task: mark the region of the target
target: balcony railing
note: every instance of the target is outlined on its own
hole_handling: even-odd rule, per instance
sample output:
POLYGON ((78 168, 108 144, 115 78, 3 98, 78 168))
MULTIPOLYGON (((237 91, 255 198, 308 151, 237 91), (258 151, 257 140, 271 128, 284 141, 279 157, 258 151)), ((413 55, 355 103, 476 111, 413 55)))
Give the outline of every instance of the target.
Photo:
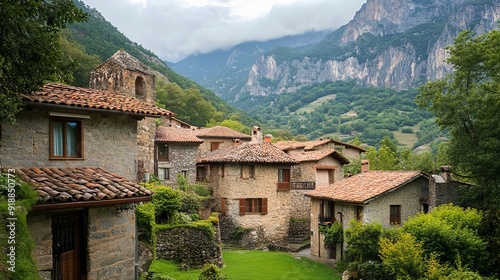
POLYGON ((313 181, 297 181, 295 182, 291 182, 291 189, 294 190, 311 190, 315 189, 315 182, 313 181))

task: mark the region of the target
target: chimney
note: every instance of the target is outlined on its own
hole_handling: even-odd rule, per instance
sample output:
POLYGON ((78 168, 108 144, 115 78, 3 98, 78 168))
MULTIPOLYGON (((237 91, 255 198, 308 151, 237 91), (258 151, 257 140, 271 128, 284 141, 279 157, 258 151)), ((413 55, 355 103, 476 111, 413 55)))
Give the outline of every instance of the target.
POLYGON ((252 131, 252 139, 251 141, 255 143, 259 143, 263 141, 261 128, 258 126, 253 126, 252 131))
POLYGON ((446 182, 450 182, 451 180, 451 167, 449 166, 441 166, 441 176, 445 181, 446 182))
POLYGON ((270 134, 266 134, 264 137, 264 142, 269 143, 273 142, 272 141, 272 135, 270 134))
POLYGON ((370 171, 370 167, 369 160, 361 160, 361 173, 363 173, 369 171, 370 171))
POLYGON ((241 144, 241 140, 239 139, 234 139, 233 142, 234 142, 234 146, 239 146, 241 144))

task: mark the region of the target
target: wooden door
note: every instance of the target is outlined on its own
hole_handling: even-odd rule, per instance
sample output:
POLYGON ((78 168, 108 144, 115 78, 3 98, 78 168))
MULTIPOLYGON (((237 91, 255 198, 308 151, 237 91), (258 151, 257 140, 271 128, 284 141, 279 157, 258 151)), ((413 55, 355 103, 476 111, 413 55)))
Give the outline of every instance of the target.
POLYGON ((53 279, 58 280, 79 280, 80 270, 79 262, 80 263, 81 238, 80 234, 81 222, 81 213, 71 213, 69 214, 59 215, 53 216, 52 221, 53 249, 53 262, 54 268, 53 279))

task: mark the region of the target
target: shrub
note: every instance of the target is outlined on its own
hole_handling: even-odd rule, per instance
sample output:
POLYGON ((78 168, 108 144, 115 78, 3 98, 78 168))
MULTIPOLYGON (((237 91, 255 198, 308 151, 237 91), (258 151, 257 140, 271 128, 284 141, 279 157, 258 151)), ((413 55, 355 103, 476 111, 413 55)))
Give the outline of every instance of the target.
POLYGON ((202 199, 201 197, 194 193, 190 193, 182 192, 181 195, 181 206, 179 210, 179 211, 190 214, 195 213, 200 210, 202 209, 202 205, 201 201, 202 199))
POLYGON ((181 199, 181 192, 180 192, 169 187, 157 187, 153 196, 152 201, 154 205, 155 209, 155 213, 158 222, 165 220, 168 222, 175 212, 179 210, 182 206, 181 199))
POLYGON ((346 251, 346 261, 361 263, 368 261, 381 261, 378 255, 379 249, 379 242, 382 232, 382 226, 377 223, 373 223, 362 225, 360 221, 352 220, 350 223, 350 227, 345 230, 345 239, 348 245, 348 249, 346 251))
POLYGON ((199 276, 198 275, 198 280, 224 280, 228 278, 226 276, 221 274, 219 269, 216 265, 212 264, 205 264, 203 267, 201 272, 199 276))
POLYGON ((141 205, 137 206, 136 211, 136 216, 138 228, 143 231, 148 239, 151 246, 155 247, 156 242, 155 225, 156 227, 155 216, 155 207, 153 203, 146 203, 141 205))
POLYGON ((341 224, 337 221, 334 222, 334 223, 329 226, 324 226, 320 227, 320 231, 324 236, 324 240, 325 244, 333 244, 342 243, 344 239, 344 236, 342 224, 341 224))
POLYGON ((418 279, 423 276, 424 268, 424 254, 422 244, 418 243, 415 238, 408 233, 402 233, 398 241, 394 242, 386 238, 382 238, 380 241, 380 255, 382 262, 397 279, 418 279))

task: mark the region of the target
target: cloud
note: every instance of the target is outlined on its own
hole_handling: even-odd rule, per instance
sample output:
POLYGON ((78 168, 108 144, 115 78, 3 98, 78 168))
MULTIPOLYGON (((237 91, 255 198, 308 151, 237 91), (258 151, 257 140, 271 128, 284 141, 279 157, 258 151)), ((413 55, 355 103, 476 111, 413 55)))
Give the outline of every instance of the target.
POLYGON ((174 62, 192 54, 209 52, 214 50, 227 48, 246 41, 259 40, 264 40, 303 33, 307 31, 333 30, 348 22, 366 0, 214 0, 124 0, 83 0, 86 4, 97 9, 110 22, 131 40, 152 51, 162 58, 174 62))

